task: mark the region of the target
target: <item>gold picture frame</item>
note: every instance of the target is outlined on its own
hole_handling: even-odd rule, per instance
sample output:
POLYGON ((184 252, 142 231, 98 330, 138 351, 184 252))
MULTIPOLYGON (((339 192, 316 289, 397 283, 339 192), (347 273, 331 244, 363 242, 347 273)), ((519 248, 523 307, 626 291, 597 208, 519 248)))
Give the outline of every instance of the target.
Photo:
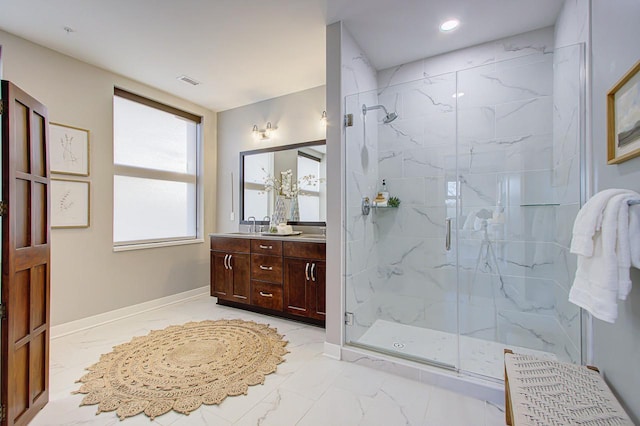
POLYGON ((90 225, 90 182, 86 181, 59 179, 51 179, 51 228, 88 228, 90 225))
POLYGON ((618 164, 640 155, 640 60, 614 85, 607 95, 607 165, 618 164))
POLYGON ((50 122, 49 130, 50 136, 50 169, 52 173, 79 176, 89 176, 90 172, 89 140, 90 134, 89 130, 57 123, 50 122))

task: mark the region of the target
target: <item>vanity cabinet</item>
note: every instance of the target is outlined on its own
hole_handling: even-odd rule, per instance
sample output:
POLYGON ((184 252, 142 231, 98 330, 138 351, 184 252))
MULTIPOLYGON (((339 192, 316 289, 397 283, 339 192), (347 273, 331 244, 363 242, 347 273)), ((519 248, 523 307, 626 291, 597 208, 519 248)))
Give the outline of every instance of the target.
POLYGON ((249 242, 237 239, 223 238, 212 239, 211 240, 210 264, 211 272, 211 295, 222 299, 244 304, 250 303, 250 249, 249 242))
POLYGON ((211 295, 218 298, 218 304, 236 307, 300 320, 324 326, 325 318, 325 261, 326 243, 320 242, 286 241, 258 238, 237 238, 211 235, 211 295))

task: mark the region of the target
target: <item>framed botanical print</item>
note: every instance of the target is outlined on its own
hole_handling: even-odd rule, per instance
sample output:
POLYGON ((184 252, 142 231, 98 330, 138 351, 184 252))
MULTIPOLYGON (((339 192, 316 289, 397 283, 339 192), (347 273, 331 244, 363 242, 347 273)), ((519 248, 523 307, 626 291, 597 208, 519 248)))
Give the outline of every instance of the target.
POLYGON ((69 126, 56 123, 50 123, 49 131, 50 133, 50 168, 52 173, 64 174, 82 176, 89 176, 89 131, 84 129, 69 126))

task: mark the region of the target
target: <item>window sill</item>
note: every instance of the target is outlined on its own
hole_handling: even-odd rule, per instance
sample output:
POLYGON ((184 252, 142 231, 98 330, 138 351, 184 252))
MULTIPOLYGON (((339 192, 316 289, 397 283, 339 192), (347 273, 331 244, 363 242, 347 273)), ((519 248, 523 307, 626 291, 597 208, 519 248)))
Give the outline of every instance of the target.
POLYGON ((119 252, 136 250, 149 249, 164 247, 176 246, 183 245, 200 244, 206 242, 201 238, 197 238, 199 239, 180 240, 149 243, 138 244, 134 244, 118 246, 113 246, 113 252, 119 252))

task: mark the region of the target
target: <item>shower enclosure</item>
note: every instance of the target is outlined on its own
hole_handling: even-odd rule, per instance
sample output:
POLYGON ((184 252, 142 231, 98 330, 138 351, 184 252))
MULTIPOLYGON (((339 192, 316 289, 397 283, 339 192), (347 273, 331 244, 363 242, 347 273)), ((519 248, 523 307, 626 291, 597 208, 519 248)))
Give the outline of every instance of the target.
POLYGON ((575 270, 575 258, 569 252, 572 224, 581 204, 584 72, 583 45, 576 45, 507 60, 360 93, 345 98, 345 113, 353 115, 353 125, 346 128, 345 305, 346 317, 345 344, 488 378, 501 379, 503 348, 580 363, 583 351, 580 309, 566 301, 575 270), (384 178, 389 195, 400 199, 399 207, 379 207, 373 203, 384 178))

